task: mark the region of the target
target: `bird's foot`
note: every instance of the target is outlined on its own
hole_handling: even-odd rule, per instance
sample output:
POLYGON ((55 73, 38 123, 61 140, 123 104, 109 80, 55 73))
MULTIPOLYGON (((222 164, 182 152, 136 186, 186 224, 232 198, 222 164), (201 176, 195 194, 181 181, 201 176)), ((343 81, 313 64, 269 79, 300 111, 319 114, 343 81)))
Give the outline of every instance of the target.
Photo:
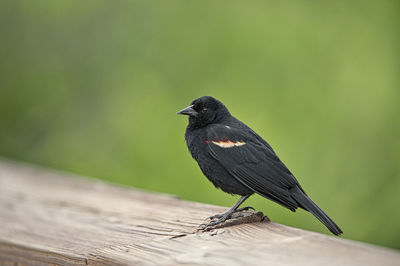
POLYGON ((236 211, 238 212, 229 213, 214 215, 212 219, 209 223, 205 223, 200 225, 197 230, 204 232, 219 228, 228 227, 234 225, 242 224, 247 223, 251 223, 265 221, 269 221, 268 217, 264 216, 262 212, 252 211, 236 211))
POLYGON ((206 223, 200 224, 199 229, 201 229, 205 230, 209 227, 212 227, 222 223, 229 219, 231 213, 226 213, 224 214, 219 214, 209 217, 212 220, 208 223, 206 223))
MULTIPOLYGON (((250 209, 255 210, 253 207, 247 206, 245 207, 239 208, 237 209, 233 212, 229 214, 228 213, 218 214, 205 218, 208 219, 212 220, 216 219, 220 219, 226 215, 227 215, 227 217, 224 221, 227 219, 231 218, 232 214, 235 213, 243 211, 246 211, 250 209)), ((236 216, 239 217, 241 216, 236 216)))
POLYGON ((199 226, 199 229, 203 230, 207 230, 207 228, 211 228, 215 226, 225 222, 230 219, 234 218, 236 219, 242 217, 246 216, 245 215, 240 213, 240 212, 250 210, 250 209, 254 210, 254 208, 252 207, 247 206, 245 207, 239 208, 233 211, 231 211, 231 210, 227 212, 222 214, 217 214, 206 218, 212 220, 208 223, 204 223, 199 226))

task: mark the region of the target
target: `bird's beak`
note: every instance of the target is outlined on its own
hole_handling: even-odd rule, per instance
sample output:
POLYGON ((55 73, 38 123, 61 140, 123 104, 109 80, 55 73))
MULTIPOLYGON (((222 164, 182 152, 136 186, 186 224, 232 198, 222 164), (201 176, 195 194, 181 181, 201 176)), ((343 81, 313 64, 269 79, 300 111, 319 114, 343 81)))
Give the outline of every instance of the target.
POLYGON ((197 113, 193 108, 193 105, 191 105, 177 112, 177 114, 188 115, 188 116, 192 116, 196 117, 198 115, 198 111, 197 113))

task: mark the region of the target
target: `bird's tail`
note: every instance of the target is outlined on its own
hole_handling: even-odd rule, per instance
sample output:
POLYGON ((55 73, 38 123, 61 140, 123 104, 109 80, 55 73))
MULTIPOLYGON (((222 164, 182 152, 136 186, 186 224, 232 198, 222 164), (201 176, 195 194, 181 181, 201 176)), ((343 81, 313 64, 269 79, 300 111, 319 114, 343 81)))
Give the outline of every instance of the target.
POLYGON ((334 223, 332 219, 315 204, 301 189, 296 186, 297 187, 291 190, 292 194, 292 197, 298 202, 300 206, 311 213, 329 229, 333 234, 338 235, 342 234, 343 233, 341 229, 334 223))

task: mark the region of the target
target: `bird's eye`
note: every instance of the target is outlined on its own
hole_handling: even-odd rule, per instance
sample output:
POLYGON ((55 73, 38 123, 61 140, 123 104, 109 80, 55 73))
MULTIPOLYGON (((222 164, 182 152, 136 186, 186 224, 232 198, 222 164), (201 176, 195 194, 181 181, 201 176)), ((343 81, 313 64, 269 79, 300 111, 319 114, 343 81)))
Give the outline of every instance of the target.
POLYGON ((208 109, 207 108, 203 108, 202 110, 202 114, 203 113, 207 112, 208 109))

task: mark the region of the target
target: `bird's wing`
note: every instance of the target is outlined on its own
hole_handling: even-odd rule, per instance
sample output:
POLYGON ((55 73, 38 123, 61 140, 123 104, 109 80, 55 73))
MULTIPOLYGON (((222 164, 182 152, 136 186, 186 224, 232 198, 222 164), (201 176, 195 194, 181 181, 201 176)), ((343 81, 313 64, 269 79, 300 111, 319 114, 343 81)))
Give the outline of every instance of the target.
POLYGON ((209 127, 207 139, 205 141, 208 145, 210 155, 216 160, 235 178, 244 185, 253 191, 278 203, 294 211, 298 207, 298 203, 291 197, 290 189, 296 187, 298 183, 291 173, 272 150, 255 136, 249 132, 223 125, 213 125, 209 127))

